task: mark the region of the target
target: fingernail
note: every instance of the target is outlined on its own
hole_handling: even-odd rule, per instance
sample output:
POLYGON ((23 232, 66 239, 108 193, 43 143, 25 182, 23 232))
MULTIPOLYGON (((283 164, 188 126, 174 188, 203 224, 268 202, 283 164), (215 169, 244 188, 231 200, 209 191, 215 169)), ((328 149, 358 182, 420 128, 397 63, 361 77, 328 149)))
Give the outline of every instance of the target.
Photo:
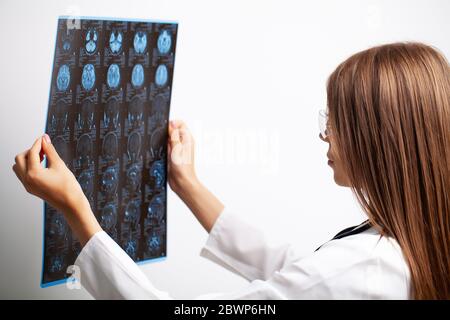
POLYGON ((172 119, 170 122, 171 127, 174 128, 175 128, 175 123, 172 119))
POLYGON ((48 134, 45 133, 43 136, 43 137, 48 144, 51 144, 51 140, 48 134))

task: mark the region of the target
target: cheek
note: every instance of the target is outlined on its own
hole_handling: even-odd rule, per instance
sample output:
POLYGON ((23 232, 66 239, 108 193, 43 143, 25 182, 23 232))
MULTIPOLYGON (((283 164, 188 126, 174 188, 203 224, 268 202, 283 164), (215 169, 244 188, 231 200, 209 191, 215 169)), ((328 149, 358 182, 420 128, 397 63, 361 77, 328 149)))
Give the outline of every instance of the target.
POLYGON ((336 184, 341 186, 343 182, 342 179, 340 172, 336 167, 335 164, 333 167, 332 165, 333 173, 333 177, 336 184))
POLYGON ((337 151, 335 145, 336 144, 330 143, 330 153, 332 157, 335 161, 338 161, 338 156, 337 151))
POLYGON ((349 186, 349 184, 347 176, 346 176, 341 168, 338 163, 334 163, 334 164, 332 167, 333 170, 335 183, 340 186, 344 186, 345 187, 349 186))

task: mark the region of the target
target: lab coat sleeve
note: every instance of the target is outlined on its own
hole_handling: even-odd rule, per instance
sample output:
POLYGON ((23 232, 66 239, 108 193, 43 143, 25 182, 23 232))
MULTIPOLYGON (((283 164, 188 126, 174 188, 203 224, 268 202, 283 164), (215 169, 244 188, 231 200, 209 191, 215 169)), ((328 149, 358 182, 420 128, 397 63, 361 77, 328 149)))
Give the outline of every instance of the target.
MULTIPOLYGON (((84 247, 75 261, 75 265, 79 267, 80 284, 96 299, 173 299, 168 293, 156 289, 139 267, 107 233, 101 231, 92 236, 84 247)), ((202 251, 202 255, 211 259, 228 269, 233 271, 251 281, 257 279, 268 279, 275 272, 288 264, 294 256, 290 246, 269 246, 263 234, 225 209, 216 221, 211 231, 206 245, 202 251)), ((223 293, 203 295, 199 299, 211 299, 223 293)))
POLYGON ((225 208, 214 224, 211 230, 205 245, 200 251, 200 255, 241 276, 250 281, 257 280, 267 280, 277 271, 299 258, 292 246, 288 244, 280 245, 271 245, 266 238, 263 232, 243 220, 226 208, 225 208))
MULTIPOLYGON (((323 273, 318 270, 312 270, 308 268, 308 261, 305 260, 300 263, 295 263, 285 267, 279 271, 275 271, 273 275, 267 280, 261 280, 257 279, 250 282, 248 286, 233 292, 214 295, 209 294, 200 296, 196 299, 242 300, 291 300, 295 299, 299 300, 320 299, 369 299, 369 293, 361 284, 365 283, 363 268, 363 264, 355 265, 346 270, 340 270, 335 273, 329 272, 333 269, 330 266, 328 272, 323 273), (351 280, 344 285, 340 278, 344 278, 351 280), (353 271, 353 276, 349 276, 353 271)), ((320 263, 319 259, 315 259, 314 263, 320 263)))
POLYGON ((364 237, 355 237, 351 239, 332 241, 323 246, 319 251, 312 253, 276 271, 266 280, 255 279, 247 286, 231 293, 202 295, 196 299, 220 299, 227 300, 244 299, 248 300, 259 299, 264 300, 277 299, 409 299, 409 272, 401 253, 401 249, 391 245, 385 238, 379 243, 371 235, 364 237))
POLYGON ((75 265, 79 267, 79 274, 81 285, 96 299, 150 299, 154 300, 165 299, 174 299, 167 293, 156 289, 139 267, 109 235, 103 231, 99 231, 91 238, 83 248, 76 260, 75 265))
MULTIPOLYGON (((392 299, 407 298, 409 278, 405 274, 406 267, 398 248, 394 250, 384 241, 383 246, 375 244, 375 240, 364 240, 363 236, 353 240, 349 238, 328 242, 322 249, 303 258, 283 265, 280 270, 275 270, 266 280, 254 279, 244 288, 227 294, 219 293, 201 295, 196 299, 371 299, 375 298, 392 299), (372 248, 379 247, 379 255, 372 248)), ((84 247, 75 262, 79 269, 79 278, 84 288, 96 299, 173 299, 169 294, 154 287, 150 281, 135 262, 124 252, 120 246, 103 231, 95 234, 84 247)), ((244 273, 248 269, 244 258, 244 273)), ((267 250, 256 246, 259 252, 267 250)), ((234 257, 230 263, 235 264, 234 257)), ((265 268, 252 267, 261 270, 265 268)), ((263 259, 261 263, 267 263, 263 259)))

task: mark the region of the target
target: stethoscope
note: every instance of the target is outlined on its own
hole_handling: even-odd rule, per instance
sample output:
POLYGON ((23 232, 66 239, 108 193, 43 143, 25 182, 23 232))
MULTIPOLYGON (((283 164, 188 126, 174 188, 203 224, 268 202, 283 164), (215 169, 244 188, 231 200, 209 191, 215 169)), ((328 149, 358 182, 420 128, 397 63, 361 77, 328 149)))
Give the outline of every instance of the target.
MULTIPOLYGON (((330 241, 343 238, 345 237, 363 232, 371 227, 371 226, 368 219, 362 223, 356 226, 349 227, 344 229, 335 235, 330 241)), ((319 246, 315 251, 318 251, 323 245, 319 246)))

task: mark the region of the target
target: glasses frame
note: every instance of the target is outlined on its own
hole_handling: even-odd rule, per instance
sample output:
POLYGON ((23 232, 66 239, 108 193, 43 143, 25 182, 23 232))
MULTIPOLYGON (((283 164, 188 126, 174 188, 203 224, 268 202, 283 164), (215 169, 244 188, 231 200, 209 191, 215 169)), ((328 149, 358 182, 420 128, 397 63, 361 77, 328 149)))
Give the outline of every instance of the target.
POLYGON ((328 124, 328 110, 326 109, 320 109, 318 113, 318 120, 320 133, 323 139, 325 139, 330 136, 330 130, 328 124))

